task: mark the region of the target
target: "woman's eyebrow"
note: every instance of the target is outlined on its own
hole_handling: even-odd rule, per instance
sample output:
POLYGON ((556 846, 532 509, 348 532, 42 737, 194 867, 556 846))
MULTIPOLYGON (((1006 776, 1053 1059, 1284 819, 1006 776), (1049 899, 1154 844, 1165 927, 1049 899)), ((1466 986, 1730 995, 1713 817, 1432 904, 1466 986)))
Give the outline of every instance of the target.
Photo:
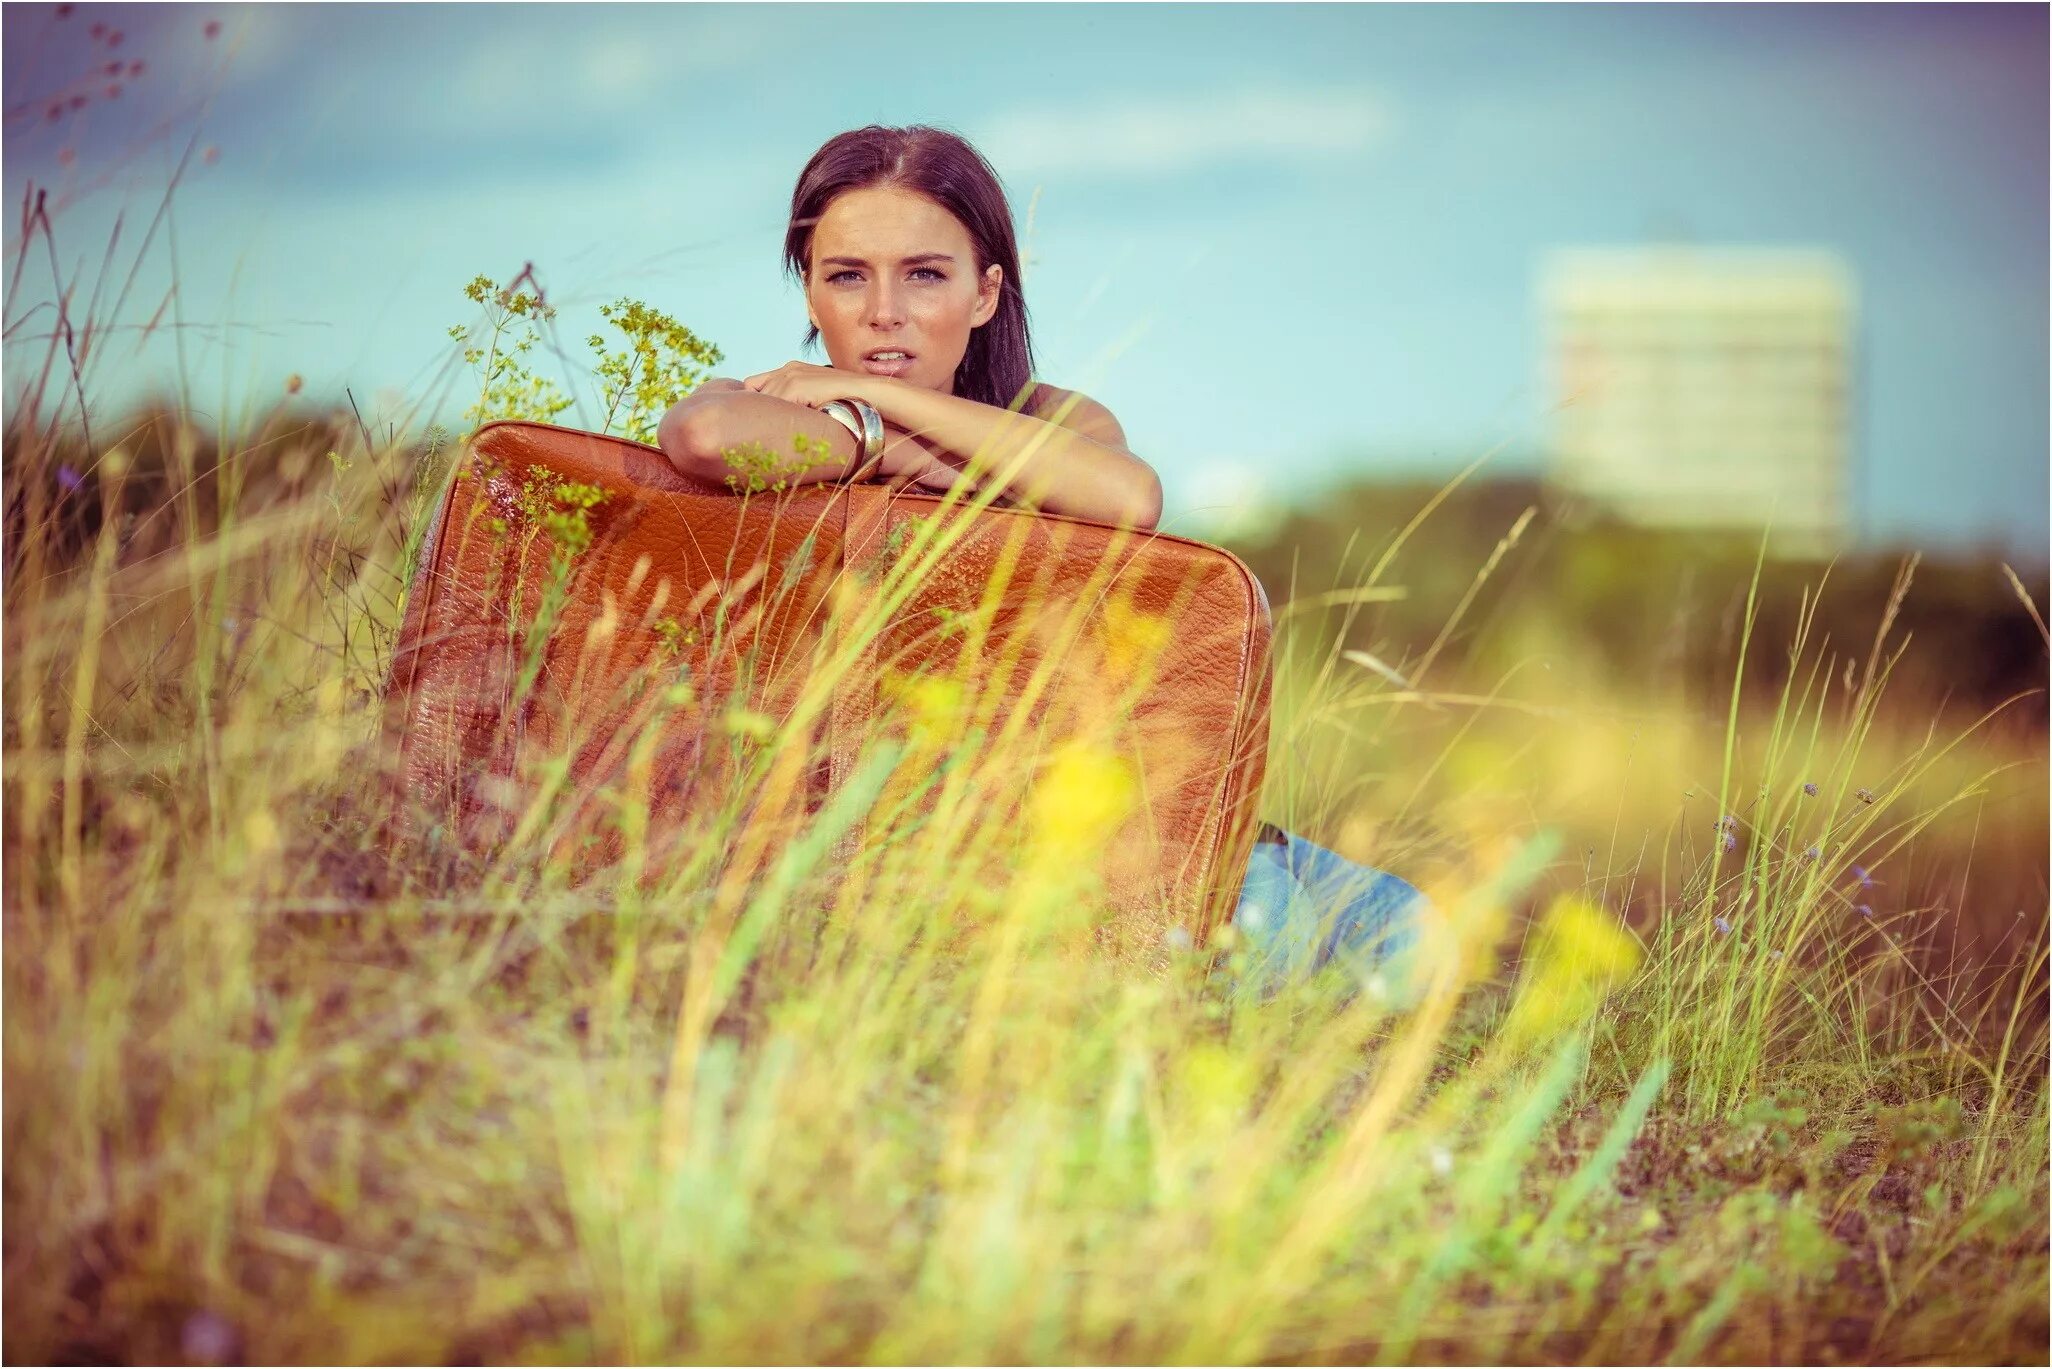
MULTIPOLYGON (((934 252, 929 252, 905 257, 901 260, 900 265, 909 265, 932 261, 952 263, 956 260, 951 254, 934 252)), ((868 267, 870 263, 863 259, 844 256, 830 256, 822 258, 822 264, 868 267)))

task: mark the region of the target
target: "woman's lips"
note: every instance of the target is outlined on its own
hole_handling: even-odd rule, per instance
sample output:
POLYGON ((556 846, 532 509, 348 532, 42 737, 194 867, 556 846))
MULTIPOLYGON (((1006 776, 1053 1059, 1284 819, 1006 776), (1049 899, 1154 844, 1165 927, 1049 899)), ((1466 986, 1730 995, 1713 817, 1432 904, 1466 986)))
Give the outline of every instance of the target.
POLYGON ((871 374, 886 376, 898 376, 908 372, 916 358, 908 355, 890 359, 863 358, 862 363, 863 369, 871 374))

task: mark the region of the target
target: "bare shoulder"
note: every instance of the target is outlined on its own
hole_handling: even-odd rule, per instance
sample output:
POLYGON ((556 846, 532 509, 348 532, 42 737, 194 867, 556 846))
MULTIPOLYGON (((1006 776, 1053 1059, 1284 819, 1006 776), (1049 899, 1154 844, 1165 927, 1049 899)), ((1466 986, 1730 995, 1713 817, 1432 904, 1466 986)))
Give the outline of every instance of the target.
POLYGON ((1080 392, 1042 383, 1038 385, 1025 408, 1028 414, 1079 432, 1093 439, 1123 448, 1127 440, 1118 421, 1105 405, 1080 392))

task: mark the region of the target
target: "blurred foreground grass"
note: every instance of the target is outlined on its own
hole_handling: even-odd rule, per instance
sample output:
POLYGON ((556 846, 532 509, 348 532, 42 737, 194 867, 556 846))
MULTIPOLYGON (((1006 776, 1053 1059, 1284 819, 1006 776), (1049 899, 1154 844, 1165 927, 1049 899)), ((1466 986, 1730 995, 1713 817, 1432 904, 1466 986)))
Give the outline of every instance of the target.
MULTIPOLYGON (((1025 831, 987 831, 969 801, 835 869, 817 859, 832 813, 784 830, 753 806, 791 763, 793 738, 701 699, 750 759, 653 878, 570 882, 552 861, 548 814, 494 860, 397 860, 381 840, 379 696, 417 536, 460 446, 305 404, 206 432, 187 397, 122 416, 92 400, 124 340, 213 316, 214 301, 129 298, 187 169, 215 162, 195 131, 147 228, 104 246, 60 240, 68 205, 117 178, 113 151, 66 143, 77 183, 26 186, 6 314, 4 764, 4 1356, 10 1361, 2040 1362, 2047 1342, 2046 774, 2043 628, 1990 564, 1756 568, 1756 551, 1572 527, 1515 484, 1341 492, 1246 555, 1275 603, 1279 652, 1267 817, 1432 891, 1434 974, 1409 1009, 1328 980, 1263 1001, 1233 992, 1231 938, 1104 955, 1089 890, 1070 881, 1117 770, 1087 748, 1065 750, 1025 831)), ((483 377, 467 421, 532 416, 637 436, 719 353, 634 300, 602 312, 627 345, 594 335, 596 403, 530 371, 540 298, 478 278, 448 357, 483 377)), ((858 773, 857 796, 957 784, 959 749, 917 731, 858 773)), ((48 95, 87 74, 52 22, 21 71, 48 95)), ((9 128, 10 156, 71 132, 75 96, 9 128)), ((134 154, 184 132, 172 121, 119 140, 134 154)))
MULTIPOLYGON (((1090 891, 1064 877, 1090 827, 1044 816, 1007 881, 966 884, 904 832, 842 871, 796 859, 807 833, 749 831, 750 773, 648 899, 565 879, 542 831, 485 864, 400 864, 379 844, 377 707, 411 544, 456 448, 387 441, 326 415, 283 416, 217 444, 174 410, 103 425, 97 452, 37 422, 18 405, 6 434, 5 1338, 8 1359, 927 1361, 2029 1361, 2046 1337, 2045 759, 2043 730, 1889 689, 1894 644, 1751 639, 1790 663, 1777 690, 1629 688, 1587 641, 1497 612, 1477 633, 1458 602, 1432 640, 1349 637, 1347 604, 1403 587, 1413 559, 1444 569, 1428 528, 1362 527, 1382 564, 1270 579, 1280 646, 1267 815, 1298 832, 1421 881, 1441 904, 1435 977, 1408 1011, 1326 981, 1264 1001, 1231 992, 1232 938, 1116 959, 1092 952, 1090 891)), ((908 755, 884 750, 866 780, 881 787, 908 755)))

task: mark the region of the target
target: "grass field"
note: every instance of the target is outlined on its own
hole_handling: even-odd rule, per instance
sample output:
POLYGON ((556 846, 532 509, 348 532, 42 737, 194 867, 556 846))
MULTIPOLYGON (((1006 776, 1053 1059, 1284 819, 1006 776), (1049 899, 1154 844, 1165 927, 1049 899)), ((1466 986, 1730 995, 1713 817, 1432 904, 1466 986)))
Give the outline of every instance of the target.
MULTIPOLYGON (((849 870, 819 860, 819 831, 751 828, 749 793, 793 739, 773 734, 656 881, 566 879, 541 819, 489 862, 396 862, 379 838, 380 696, 415 540, 460 444, 378 436, 341 416, 282 413, 217 435, 181 407, 79 423, 55 342, 43 383, 12 394, 6 435, 5 1350, 9 1360, 964 1362, 2038 1362, 2047 1350, 2046 769, 2042 692, 1983 712, 1889 686, 1903 643, 1878 619, 1870 643, 1746 639, 1792 664, 1773 692, 1699 679, 1685 696, 1621 684, 1569 630, 1496 616, 1484 641, 1435 659, 1462 627, 1361 660, 1337 620, 1407 578, 1432 523, 1364 529, 1370 564, 1306 568, 1298 602, 1276 597, 1278 658, 1267 811, 1295 831, 1418 880, 1436 900, 1430 976, 1409 1006, 1332 977, 1265 999, 1237 992, 1232 937, 1118 958, 1092 952, 1087 809, 1102 771, 1074 769, 1068 801, 1033 820, 1009 880, 966 886, 949 876, 980 838, 973 805, 949 824, 888 833, 849 870)), ((501 370, 493 331, 477 418, 554 402, 501 370)), ((1515 574, 1515 549, 1461 573, 1515 574)))

